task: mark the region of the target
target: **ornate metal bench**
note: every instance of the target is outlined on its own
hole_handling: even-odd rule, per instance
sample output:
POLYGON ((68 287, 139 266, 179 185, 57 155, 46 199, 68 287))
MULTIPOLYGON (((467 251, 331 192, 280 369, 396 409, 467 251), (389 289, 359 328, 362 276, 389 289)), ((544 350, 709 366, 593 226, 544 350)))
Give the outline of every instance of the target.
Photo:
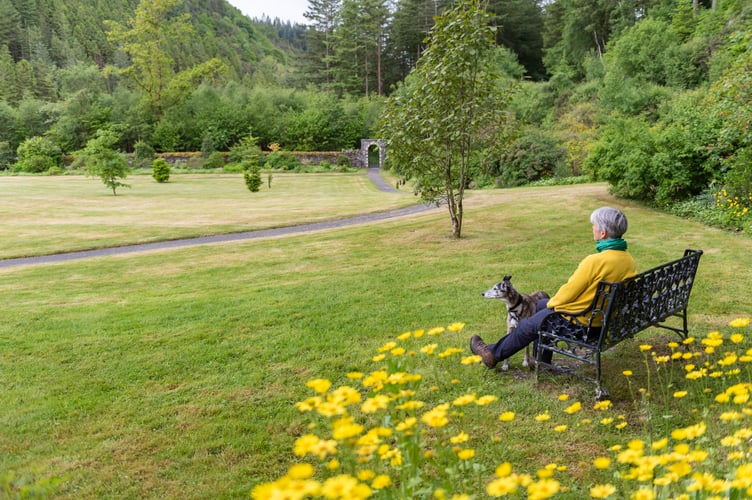
POLYGON ((687 320, 687 306, 702 251, 686 249, 683 257, 651 269, 620 282, 599 282, 593 302, 586 310, 575 314, 554 313, 545 319, 540 328, 536 354, 536 380, 541 366, 560 372, 571 374, 593 383, 596 387, 596 399, 608 398, 608 392, 601 382, 601 353, 649 327, 660 327, 676 332, 683 340, 688 337, 687 320), (574 367, 566 367, 543 361, 543 359, 552 359, 552 354, 559 354, 578 361, 574 367), (577 371, 583 363, 595 366, 595 377, 588 376, 577 371), (682 327, 669 326, 665 322, 672 315, 682 319, 682 327), (593 321, 601 323, 602 327, 592 327, 593 321))

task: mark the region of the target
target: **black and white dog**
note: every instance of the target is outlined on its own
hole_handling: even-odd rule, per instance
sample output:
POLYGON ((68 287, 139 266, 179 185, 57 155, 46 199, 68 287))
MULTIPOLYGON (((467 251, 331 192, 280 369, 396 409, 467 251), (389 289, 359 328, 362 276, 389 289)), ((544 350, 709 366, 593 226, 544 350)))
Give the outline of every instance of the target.
MULTIPOLYGON (((545 291, 537 291, 530 294, 522 294, 517 291, 511 283, 511 275, 506 275, 502 281, 496 284, 488 290, 483 293, 483 297, 491 299, 500 299, 506 304, 507 312, 507 335, 517 326, 520 319, 531 316, 536 313, 536 303, 541 299, 550 297, 545 291)), ((526 367, 530 365, 532 359, 530 356, 530 346, 528 345, 525 350, 523 362, 523 366, 526 367)), ((508 370, 508 359, 503 360, 502 370, 508 370)))

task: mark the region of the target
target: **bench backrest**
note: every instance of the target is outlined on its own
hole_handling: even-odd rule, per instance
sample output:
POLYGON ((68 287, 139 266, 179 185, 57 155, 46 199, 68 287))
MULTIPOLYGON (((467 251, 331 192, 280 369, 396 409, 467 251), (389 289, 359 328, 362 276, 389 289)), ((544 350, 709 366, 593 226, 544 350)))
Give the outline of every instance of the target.
POLYGON ((604 319, 600 341, 601 348, 605 349, 622 341, 649 327, 663 322, 669 317, 680 312, 685 313, 702 251, 687 249, 681 258, 640 273, 633 277, 616 283, 603 282, 599 284, 593 304, 594 310, 598 310, 604 319))

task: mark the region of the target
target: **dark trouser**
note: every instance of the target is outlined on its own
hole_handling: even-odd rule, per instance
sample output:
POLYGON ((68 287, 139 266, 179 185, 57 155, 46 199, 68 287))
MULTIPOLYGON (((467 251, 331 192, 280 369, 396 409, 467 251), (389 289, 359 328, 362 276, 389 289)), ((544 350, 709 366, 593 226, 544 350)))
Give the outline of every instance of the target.
MULTIPOLYGON (((537 342, 539 329, 544 319, 555 311, 546 307, 549 299, 541 299, 536 304, 536 314, 520 320, 518 326, 514 330, 494 344, 487 345, 496 358, 500 361, 510 357, 517 352, 523 349, 532 342, 537 342)), ((543 354, 548 354, 547 359, 543 359, 546 363, 551 361, 550 351, 543 354)))

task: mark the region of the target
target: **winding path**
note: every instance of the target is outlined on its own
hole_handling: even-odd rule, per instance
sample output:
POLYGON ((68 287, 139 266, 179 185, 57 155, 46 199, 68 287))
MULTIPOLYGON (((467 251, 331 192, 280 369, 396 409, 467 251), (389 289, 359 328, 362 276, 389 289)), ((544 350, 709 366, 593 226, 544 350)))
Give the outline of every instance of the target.
MULTIPOLYGON (((377 221, 414 214, 426 211, 434 207, 422 204, 407 207, 329 221, 260 230, 172 240, 97 249, 28 257, 0 260, 0 268, 4 268, 16 266, 52 263, 94 257, 114 255, 216 243, 281 236, 341 227, 377 221)), ((384 192, 407 194, 394 188, 385 181, 378 168, 369 168, 367 172, 368 177, 378 189, 384 192)))

